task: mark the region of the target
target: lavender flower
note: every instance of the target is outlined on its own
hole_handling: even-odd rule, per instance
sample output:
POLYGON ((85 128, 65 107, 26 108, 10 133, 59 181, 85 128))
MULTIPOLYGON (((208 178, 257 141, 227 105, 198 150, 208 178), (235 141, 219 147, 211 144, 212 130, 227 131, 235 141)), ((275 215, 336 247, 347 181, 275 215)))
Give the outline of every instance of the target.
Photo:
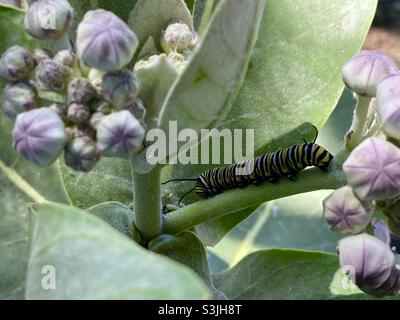
POLYGON ((128 26, 118 17, 112 13, 104 10, 100 10, 89 11, 85 16, 82 22, 79 24, 77 32, 77 44, 78 54, 88 66, 104 71, 113 71, 120 70, 130 62, 138 46, 138 41, 136 36, 128 26))
POLYGON ((29 78, 30 75, 34 68, 34 61, 32 55, 24 48, 20 46, 13 46, 8 49, 2 56, 0 60, 0 76, 8 81, 12 81, 12 82, 29 78))
POLYGON ((376 110, 378 114, 383 126, 383 130, 387 136, 396 139, 400 140, 400 75, 393 75, 384 79, 379 85, 377 91, 376 110))
POLYGON ((122 71, 105 73, 102 83, 103 95, 105 99, 118 109, 120 109, 124 106, 132 104, 136 100, 139 89, 139 81, 134 72, 126 70, 122 71))
POLYGON ((97 163, 100 159, 101 156, 96 147, 96 143, 88 136, 84 136, 82 137, 73 139, 66 147, 64 156, 66 165, 78 171, 89 172, 97 163))
POLYGON ((345 173, 348 183, 360 199, 367 200, 383 200, 392 198, 400 195, 400 150, 389 142, 372 137, 367 139, 355 148, 343 165, 343 169, 345 173))
POLYGON ((397 292, 400 286, 398 269, 395 265, 395 256, 387 244, 376 238, 367 234, 362 234, 341 239, 338 246, 340 265, 360 289, 370 294, 378 296, 394 294, 397 292))
POLYGON ((40 108, 19 114, 16 120, 15 126, 12 132, 13 140, 13 148, 25 158, 41 166, 45 166, 50 164, 55 161, 64 148, 68 138, 63 122, 55 112, 47 108, 40 108))
POLYGON ((25 112, 34 108, 37 106, 38 100, 37 92, 35 88, 31 83, 25 82, 19 82, 11 85, 7 85, 4 90, 2 102, 3 106, 3 111, 10 119, 15 120, 18 114, 25 112))
POLYGON ((26 31, 33 37, 39 39, 52 39, 59 38, 64 35, 73 22, 74 15, 74 11, 68 1, 64 0, 39 0, 34 2, 30 5, 26 14, 24 22, 26 31))
POLYGON ((124 111, 116 112, 104 117, 97 127, 97 145, 102 154, 106 156, 115 157, 129 158, 130 155, 138 151, 143 147, 144 133, 145 133, 143 128, 137 119, 127 110, 122 110, 124 111))
POLYGON ((376 94, 377 87, 382 80, 389 75, 398 74, 398 69, 396 64, 391 57, 376 51, 361 51, 361 52, 349 60, 344 66, 342 70, 343 78, 345 85, 351 90, 362 96, 374 97, 376 94))
POLYGON ((356 234, 364 231, 372 219, 373 213, 373 207, 371 202, 367 201, 362 201, 357 198, 350 187, 346 186, 335 191, 323 201, 324 213, 327 221, 333 230, 345 233, 351 233, 356 234))

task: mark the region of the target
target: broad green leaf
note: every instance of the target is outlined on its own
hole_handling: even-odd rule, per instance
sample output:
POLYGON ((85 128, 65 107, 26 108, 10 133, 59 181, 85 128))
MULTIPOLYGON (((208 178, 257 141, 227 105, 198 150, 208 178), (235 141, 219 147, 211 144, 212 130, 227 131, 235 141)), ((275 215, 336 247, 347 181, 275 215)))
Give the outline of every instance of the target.
POLYGON ((170 121, 177 121, 178 133, 181 129, 190 128, 200 131, 200 129, 214 128, 227 114, 244 78, 252 49, 254 45, 264 9, 265 0, 233 0, 222 2, 217 8, 206 34, 202 40, 201 44, 194 54, 189 65, 178 78, 170 92, 162 108, 160 116, 160 128, 167 133, 170 121))
POLYGON ((321 201, 332 191, 318 191, 280 199, 262 206, 253 214, 227 233, 223 239, 211 250, 226 261, 230 263, 231 266, 235 264, 248 254, 261 249, 278 248, 286 248, 321 251, 335 253, 338 240, 343 236, 339 233, 331 231, 325 220, 323 215, 321 201))
POLYGON ((73 205, 80 208, 86 209, 98 204, 109 201, 117 201, 127 205, 132 204, 132 192, 133 188, 130 165, 126 160, 115 158, 107 158, 103 157, 93 170, 88 173, 84 173, 75 171, 66 166, 63 160, 60 163, 60 171, 67 191, 73 205))
POLYGON ((25 11, 28 5, 27 1, 25 0, 0 0, 0 7, 8 8, 11 9, 23 12, 25 11))
POLYGON ((193 12, 194 7, 195 3, 196 0, 185 0, 185 2, 190 12, 193 12))
POLYGON ((139 0, 122 0, 118 1, 102 0, 98 0, 98 4, 99 8, 100 8, 113 12, 125 21, 128 22, 129 17, 130 13, 133 9, 138 1, 139 0))
POLYGON ((187 266, 195 271, 208 286, 216 299, 225 299, 224 295, 215 288, 212 281, 206 252, 204 244, 201 241, 193 232, 184 232, 177 235, 162 235, 152 240, 149 244, 150 250, 160 254, 165 255, 174 260, 187 266))
POLYGON ((347 279, 344 273, 340 271, 338 257, 334 255, 315 252, 288 250, 266 250, 256 252, 247 256, 234 267, 224 272, 215 275, 214 280, 216 287, 226 294, 229 299, 305 299, 309 300, 322 299, 370 299, 371 297, 361 292, 347 279))
POLYGON ((24 299, 25 277, 29 251, 28 240, 28 205, 30 200, 20 191, 0 172, 0 266, 0 300, 9 299, 24 299))
POLYGON ((26 299, 202 299, 210 297, 206 287, 194 273, 186 267, 144 249, 131 240, 122 235, 100 219, 76 208, 55 204, 46 204, 40 206, 32 216, 31 250, 28 267, 26 293, 26 299), (56 287, 53 291, 42 288, 42 284, 51 284, 46 276, 46 271, 42 272, 47 265, 50 271, 55 271, 56 287))
POLYGON ((183 0, 165 0, 161 1, 157 0, 138 0, 131 13, 129 19, 129 25, 137 36, 141 47, 150 35, 155 41, 158 46, 162 32, 171 23, 179 21, 187 24, 192 30, 193 27, 191 14, 183 0))
MULTIPOLYGON (((332 0, 303 1, 299 0, 269 0, 266 5, 265 14, 260 28, 259 37, 255 47, 245 81, 237 99, 226 119, 217 129, 254 129, 256 156, 261 152, 274 152, 280 147, 289 146, 301 142, 304 135, 294 129, 306 122, 311 123, 320 128, 324 123, 335 106, 343 90, 343 83, 341 77, 341 70, 343 63, 360 49, 373 17, 376 6, 376 0, 332 0), (291 134, 297 131, 297 135, 291 134)), ((212 165, 192 165, 190 166, 176 166, 172 169, 165 170, 167 174, 172 171, 171 178, 195 177, 212 165)), ((168 191, 173 194, 179 194, 188 189, 188 184, 170 185, 168 191)), ((223 220, 231 218, 227 216, 217 220, 221 226, 230 225, 223 220)), ((221 164, 223 164, 223 153, 221 153, 221 164)), ((216 234, 217 229, 209 232, 216 234)), ((223 229, 220 234, 224 234, 223 229)))
POLYGON ((117 230, 131 239, 133 239, 140 244, 140 236, 134 224, 134 214, 132 210, 128 207, 118 202, 107 202, 92 207, 87 210, 90 213, 100 218, 106 222, 117 230))

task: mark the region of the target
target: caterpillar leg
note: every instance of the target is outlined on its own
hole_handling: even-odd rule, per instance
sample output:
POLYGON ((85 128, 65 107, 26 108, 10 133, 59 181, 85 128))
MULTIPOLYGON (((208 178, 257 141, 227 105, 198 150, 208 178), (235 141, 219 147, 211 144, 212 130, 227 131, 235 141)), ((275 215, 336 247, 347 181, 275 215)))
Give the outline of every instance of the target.
POLYGON ((266 180, 269 182, 275 184, 278 182, 279 178, 280 177, 270 177, 266 180))

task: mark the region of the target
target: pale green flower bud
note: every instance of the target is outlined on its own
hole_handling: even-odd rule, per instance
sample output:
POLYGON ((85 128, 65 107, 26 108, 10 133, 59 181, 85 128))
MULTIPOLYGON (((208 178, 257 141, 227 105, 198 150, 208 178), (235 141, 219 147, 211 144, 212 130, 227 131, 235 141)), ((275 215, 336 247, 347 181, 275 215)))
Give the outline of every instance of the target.
POLYGON ((161 45, 163 49, 166 53, 170 53, 171 51, 175 51, 181 53, 192 47, 195 36, 190 29, 189 26, 183 23, 174 23, 170 24, 162 34, 161 45))
POLYGON ((64 157, 66 165, 77 171, 90 172, 100 159, 101 156, 96 147, 96 143, 88 136, 83 136, 85 137, 76 138, 71 141, 66 147, 64 157))

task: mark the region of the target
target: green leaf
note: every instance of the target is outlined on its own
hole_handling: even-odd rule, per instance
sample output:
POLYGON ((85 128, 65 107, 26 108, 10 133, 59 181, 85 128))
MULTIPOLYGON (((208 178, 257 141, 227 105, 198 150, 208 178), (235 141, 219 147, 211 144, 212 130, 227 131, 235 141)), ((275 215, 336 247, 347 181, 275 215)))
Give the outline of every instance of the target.
POLYGON ((187 24, 192 30, 193 27, 191 14, 183 0, 165 0, 161 1, 157 0, 139 0, 136 4, 131 13, 129 19, 129 25, 137 36, 141 47, 150 35, 155 40, 157 45, 159 44, 162 32, 170 23, 180 21, 187 24))
POLYGON ((220 0, 196 0, 195 3, 193 17, 194 28, 202 35, 204 33, 213 11, 216 7, 220 0))
MULTIPOLYGON (((260 28, 259 37, 255 47, 245 81, 239 95, 226 120, 222 122, 218 129, 254 129, 256 154, 273 152, 282 147, 300 143, 304 135, 301 125, 308 122, 321 127, 335 106, 343 90, 343 83, 341 77, 341 68, 345 61, 356 53, 361 47, 372 20, 376 6, 376 0, 332 0, 318 0, 313 2, 297 0, 269 0, 266 5, 265 14, 260 28)), ((166 179, 172 178, 195 177, 213 165, 191 165, 189 166, 175 166, 166 170, 166 179)), ((176 184, 169 186, 168 192, 178 195, 188 188, 188 184, 176 184)), ((222 227, 230 225, 231 215, 216 220, 222 227)), ((210 233, 223 235, 228 228, 221 230, 217 225, 210 233)), ((223 164, 223 151, 219 162, 223 164)), ((241 217, 246 218, 246 212, 241 217)), ((214 238, 213 243, 219 239, 214 238)), ((211 221, 206 225, 212 225, 211 221)))
POLYGON ((244 78, 263 12, 265 0, 233 0, 231 1, 223 1, 216 11, 207 33, 204 37, 200 46, 193 56, 189 66, 182 73, 171 90, 162 108, 160 116, 160 128, 167 133, 170 121, 177 121, 178 133, 181 129, 190 128, 200 131, 200 129, 214 128, 227 114, 244 78))
POLYGON ((338 240, 343 236, 339 233, 331 231, 325 220, 323 215, 321 201, 332 191, 319 191, 315 192, 297 195, 271 202, 262 206, 248 218, 243 221, 230 231, 225 236, 215 247, 211 249, 214 253, 230 263, 231 266, 235 264, 248 254, 260 249, 275 248, 286 248, 321 251, 335 253, 338 240))
POLYGON ((196 272, 212 291, 215 299, 225 299, 224 295, 215 288, 212 281, 205 248, 204 244, 201 241, 193 232, 184 232, 177 235, 162 235, 152 240, 149 244, 150 250, 160 254, 165 255, 174 260, 187 266, 196 272))
POLYGON ((20 191, 0 172, 0 210, 1 214, 0 223, 0 255, 1 259, 0 266, 0 300, 9 299, 24 299, 25 277, 29 251, 28 240, 28 212, 27 207, 30 200, 20 191))
POLYGON ((0 7, 2 8, 6 8, 16 10, 24 13, 27 8, 28 4, 26 0, 0 0, 0 7))
POLYGON ((107 158, 103 157, 93 170, 88 173, 78 172, 71 169, 65 165, 64 161, 60 161, 60 171, 67 191, 73 205, 80 208, 85 209, 104 202, 113 201, 117 201, 127 205, 131 204, 133 199, 132 192, 133 186, 130 166, 127 160, 115 158, 107 158))
POLYGON ((194 273, 186 267, 163 257, 147 251, 112 228, 101 220, 76 208, 55 204, 45 204, 40 206, 37 212, 33 214, 31 248, 27 277, 26 298, 31 299, 202 299, 210 297, 206 287, 194 273), (46 266, 51 266, 55 272, 56 288, 52 290, 47 290, 42 287, 42 283, 49 284, 42 272, 46 266))
POLYGON ((118 202, 107 202, 92 207, 87 210, 90 213, 100 218, 106 222, 117 230, 131 239, 133 239, 140 244, 140 236, 134 224, 134 215, 133 211, 126 206, 118 202))
POLYGON ((339 269, 338 256, 316 252, 288 250, 262 250, 247 256, 231 269, 215 275, 214 280, 215 285, 230 299, 303 299, 309 300, 322 299, 367 299, 372 298, 363 293, 354 286, 339 269))
POLYGON ((98 4, 99 8, 100 8, 113 12, 125 21, 128 22, 129 17, 130 13, 133 9, 138 1, 139 0, 122 0, 118 1, 102 0, 98 0, 98 4))

